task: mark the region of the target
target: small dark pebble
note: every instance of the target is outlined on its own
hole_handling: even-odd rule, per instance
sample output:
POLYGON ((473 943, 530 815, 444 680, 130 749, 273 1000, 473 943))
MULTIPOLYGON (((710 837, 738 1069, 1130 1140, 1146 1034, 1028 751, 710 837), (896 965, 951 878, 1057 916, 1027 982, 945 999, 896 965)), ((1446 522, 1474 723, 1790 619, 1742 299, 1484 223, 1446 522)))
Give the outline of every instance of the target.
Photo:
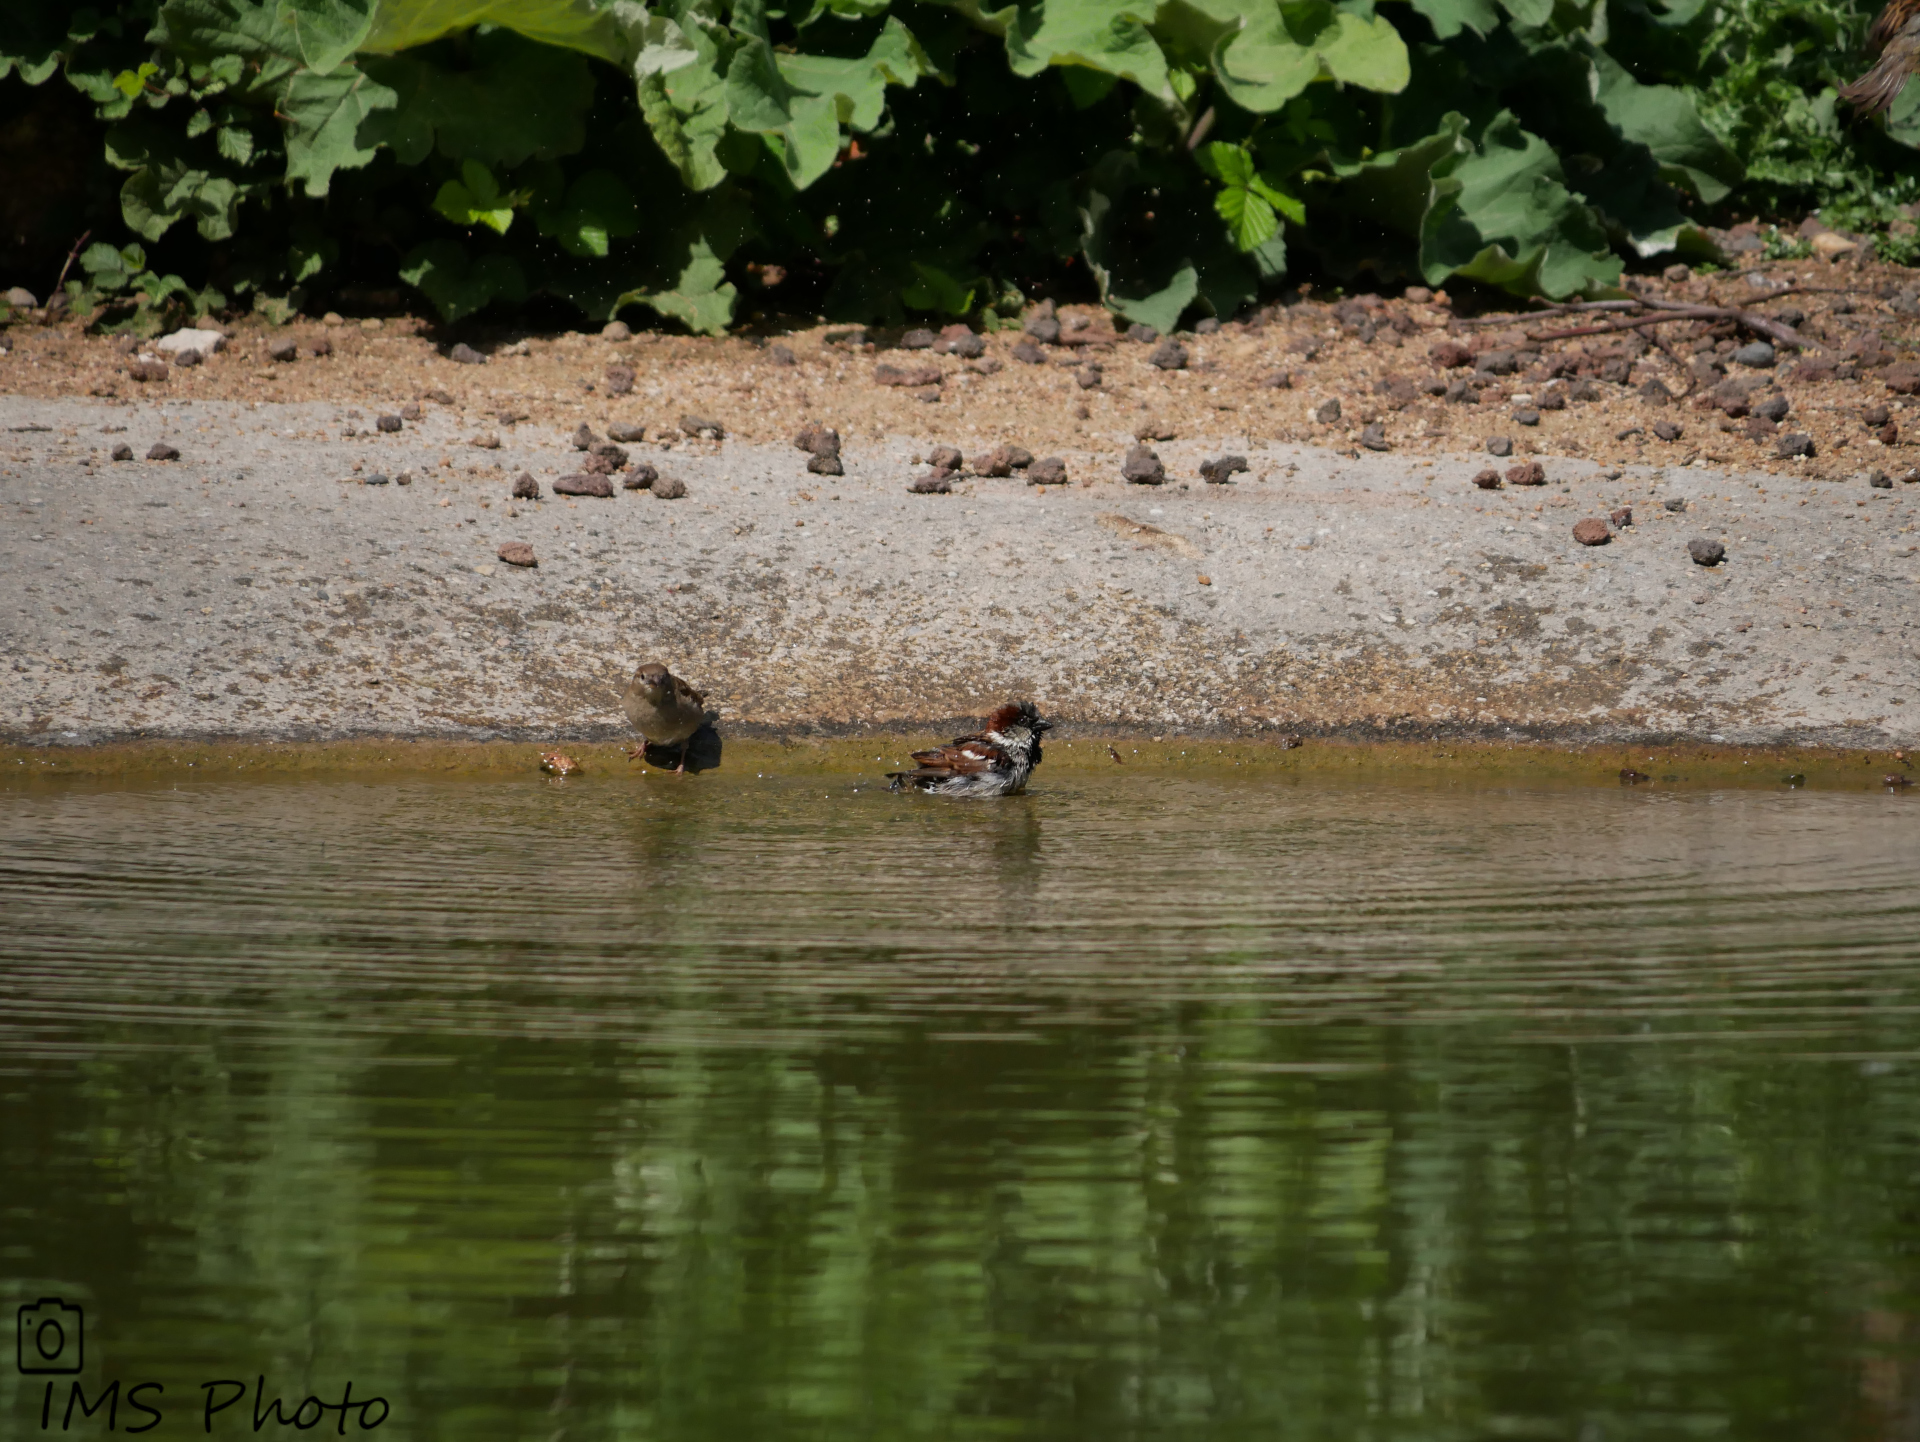
POLYGON ((1647 381, 1639 387, 1638 393, 1643 400, 1655 405, 1666 405, 1672 402, 1673 393, 1660 379, 1654 378, 1647 381))
POLYGON ((531 472, 522 472, 514 481, 511 493, 513 499, 538 500, 541 495, 539 484, 531 472))
POLYGON ((1603 395, 1597 384, 1588 379, 1579 379, 1570 384, 1566 393, 1568 400, 1578 403, 1588 403, 1600 401, 1603 395))
POLYGON ((1812 438, 1804 433, 1787 433, 1780 437, 1775 447, 1774 456, 1780 459, 1786 459, 1815 456, 1816 450, 1812 438))
POLYGON ((1472 481, 1477 487, 1487 490, 1501 488, 1501 478, 1499 472, 1492 468, 1486 468, 1475 474, 1472 481))
POLYGON ((1442 370, 1470 366, 1474 363, 1473 353, 1465 346, 1455 341, 1443 340, 1430 346, 1429 355, 1434 364, 1442 370))
POLYGON ((299 351, 298 341, 291 337, 279 337, 270 342, 267 348, 268 358, 279 363, 291 363, 297 360, 299 351))
POLYGON ((952 490, 951 479, 944 475, 932 474, 914 480, 908 485, 908 492, 915 494, 949 494, 952 490))
POLYGON ((1098 388, 1102 382, 1102 374, 1100 368, 1089 366, 1079 369, 1075 374, 1075 380, 1080 389, 1087 390, 1098 388))
POLYGON ((1484 375, 1506 376, 1512 374, 1518 367, 1518 362, 1515 352, 1510 349, 1495 349, 1484 352, 1475 359, 1475 370, 1484 375))
POLYGON ((455 404, 455 398, 448 392, 443 389, 435 388, 421 392, 422 398, 441 405, 451 405, 455 404))
POLYGON ((1046 358, 1044 352, 1030 340, 1022 339, 1011 347, 1010 354, 1016 359, 1028 364, 1044 364, 1046 358))
POLYGON ((641 424, 627 423, 613 423, 608 426, 608 436, 613 441, 631 444, 643 442, 645 438, 645 426, 641 424))
POLYGON ((1654 435, 1663 442, 1673 442, 1679 440, 1683 434, 1683 429, 1678 423, 1663 419, 1654 422, 1652 428, 1654 435))
POLYGON ((1215 333, 1220 329, 1220 320, 1216 317, 1206 317, 1197 322, 1193 328, 1193 333, 1197 335, 1207 335, 1215 333))
POLYGON ((186 348, 175 353, 174 365, 179 368, 191 368, 199 366, 203 359, 198 349, 186 348))
POLYGON ((331 341, 323 336, 311 341, 309 345, 309 354, 315 358, 324 358, 329 357, 333 354, 334 348, 331 341))
POLYGON ((552 482, 552 489, 556 495, 609 498, 613 495, 612 483, 608 475, 588 472, 581 472, 562 476, 552 482))
POLYGON ((403 428, 403 420, 399 415, 387 414, 378 417, 376 423, 377 430, 382 433, 399 433, 403 428))
POLYGON ((164 363, 156 361, 134 361, 127 367, 127 375, 136 382, 163 382, 167 380, 170 370, 164 363))
POLYGON ((1576 522, 1572 529, 1573 538, 1580 544, 1588 547, 1604 545, 1610 541, 1611 534, 1607 521, 1589 518, 1576 522))
POLYGON ((681 430, 690 437, 698 437, 710 432, 714 440, 724 440, 726 434, 725 427, 718 421, 689 414, 680 416, 678 423, 681 430))
POLYGON ((418 402, 410 401, 400 406, 399 415, 403 421, 416 422, 422 418, 423 412, 418 402))
POLYGON ((1713 540, 1698 538, 1688 542, 1687 547, 1688 553, 1695 564, 1706 567, 1711 567, 1721 562, 1725 556, 1725 549, 1722 543, 1713 540))
POLYGON ((1340 401, 1336 398, 1327 400, 1314 409, 1313 416, 1315 422, 1324 425, 1336 424, 1341 420, 1342 409, 1340 401))
POLYGON ((1539 425, 1541 417, 1540 410, 1531 408, 1520 408, 1512 411, 1512 419, 1516 424, 1526 427, 1534 427, 1539 425))
POLYGON ((383 473, 374 472, 363 477, 363 484, 371 486, 383 486, 389 484, 389 477, 383 473))
POLYGON ((583 422, 577 428, 571 438, 571 443, 574 449, 581 451, 588 451, 598 441, 595 433, 583 422))
POLYGON ((929 465, 936 469, 945 469, 955 472, 961 470, 963 463, 962 453, 958 448, 950 445, 938 445, 932 448, 928 458, 929 465))
POLYGON ((1536 403, 1538 410, 1559 412, 1566 410, 1567 398, 1564 390, 1556 388, 1545 392, 1539 397, 1536 403))
POLYGON ((1164 467, 1154 451, 1144 444, 1138 444, 1128 450, 1122 462, 1121 472, 1123 479, 1132 484, 1158 485, 1166 480, 1164 467))
POLYGON ((607 367, 605 374, 606 392, 611 396, 625 396, 632 392, 635 380, 635 374, 631 368, 623 365, 607 367))
POLYGON ((1063 458, 1054 456, 1033 461, 1026 469, 1028 485, 1057 485, 1066 484, 1068 480, 1067 468, 1063 458))
POLYGON ((795 447, 816 457, 839 456, 841 448, 841 438, 836 430, 810 422, 796 434, 793 441, 795 447))
POLYGON ((986 343, 981 336, 970 331, 966 334, 942 338, 935 347, 939 351, 968 359, 976 359, 985 355, 986 343))
POLYGON ((454 345, 448 353, 448 358, 456 363, 470 365, 484 364, 486 357, 462 341, 454 345))
POLYGON ((1059 340, 1061 329, 1059 321, 1049 314, 1030 317, 1023 324, 1023 331, 1035 340, 1044 344, 1054 344, 1059 340))
POLYGON ((1885 471, 1874 469, 1869 476, 1868 483, 1872 488, 1892 489, 1892 481, 1885 471))
POLYGON ((829 454, 813 454, 808 457, 806 468, 809 473, 827 476, 844 476, 844 467, 838 452, 829 454))
POLYGON ((650 488, 655 499, 668 500, 686 498, 688 491, 684 481, 678 477, 655 478, 650 488))
POLYGON ((1770 369, 1776 364, 1776 354, 1773 346, 1763 341, 1755 341, 1735 349, 1728 358, 1735 363, 1747 367, 1761 369, 1770 369))
POLYGON ((1864 424, 1871 429, 1876 429, 1888 423, 1891 418, 1890 408, 1886 404, 1877 403, 1864 409, 1861 417, 1864 424))
POLYGON ((496 554, 501 561, 509 565, 525 568, 537 566, 537 560, 532 547, 525 542, 506 542, 499 547, 496 554))
POLYGON ((1249 468, 1246 456, 1232 454, 1201 462, 1199 469, 1200 476, 1209 484, 1227 484, 1233 474, 1247 472, 1249 468))
POLYGON ((132 447, 128 444, 123 442, 115 445, 112 450, 111 459, 115 461, 129 461, 135 458, 132 447))
POLYGON ((621 447, 610 442, 597 442, 590 448, 590 455, 611 462, 613 469, 617 470, 626 466, 629 460, 628 453, 621 447))
POLYGON ((146 459, 150 461, 173 461, 179 459, 180 453, 177 448, 169 444, 162 442, 153 445, 147 453, 146 459))
POLYGON ((1380 452, 1389 451, 1390 445, 1386 436, 1384 424, 1376 421, 1363 427, 1360 438, 1360 444, 1367 449, 1380 452))
POLYGON ((1034 464, 1034 458, 1026 448, 1016 445, 1002 445, 997 447, 984 458, 976 460, 974 468, 978 474, 988 477, 1007 477, 1015 470, 1023 470, 1034 464))
POLYGON ((1142 323, 1133 323, 1127 328, 1126 337, 1130 340, 1142 344, 1152 344, 1160 340, 1160 334, 1156 328, 1142 323))
POLYGON ((1791 410, 1791 403, 1787 396, 1776 394, 1767 397, 1751 405, 1751 413, 1763 417, 1776 423, 1783 421, 1791 410))
POLYGON ((1637 425, 1633 425, 1625 428, 1615 434, 1615 440, 1622 441, 1645 435, 1645 428, 1637 425))
POLYGON ((921 350, 930 349, 936 344, 937 335, 929 329, 920 328, 907 331, 902 336, 899 342, 899 348, 907 350, 921 350))
POLYGON ((771 362, 776 365, 783 366, 793 366, 797 364, 797 360, 791 349, 783 344, 773 344, 768 349, 768 355, 771 362))
POLYGON ((1512 453, 1513 447, 1511 438, 1505 436, 1489 437, 1485 442, 1485 448, 1488 453, 1496 457, 1509 457, 1512 453))
POLYGON ((1186 368, 1189 358, 1185 347, 1170 338, 1160 342, 1148 356, 1149 364, 1163 370, 1177 370, 1186 368))
POLYGON ((1622 507, 1612 511, 1609 515, 1609 521, 1616 528, 1623 529, 1633 526, 1633 514, 1630 507, 1622 507))
POLYGON ((1508 468, 1505 477, 1508 484, 1516 486, 1542 486, 1546 484, 1546 474, 1543 466, 1537 460, 1516 465, 1508 468))
POLYGON ((1688 508, 1688 503, 1684 497, 1674 496, 1666 499, 1663 503, 1665 509, 1670 512, 1677 513, 1685 512, 1688 508))
POLYGON ((1884 445, 1890 446, 1896 444, 1899 438, 1899 432, 1896 424, 1890 421, 1873 433, 1875 437, 1884 445))
POLYGON ((627 470, 622 482, 623 489, 630 490, 652 489, 658 480, 658 473, 652 465, 643 462, 632 466, 627 470))

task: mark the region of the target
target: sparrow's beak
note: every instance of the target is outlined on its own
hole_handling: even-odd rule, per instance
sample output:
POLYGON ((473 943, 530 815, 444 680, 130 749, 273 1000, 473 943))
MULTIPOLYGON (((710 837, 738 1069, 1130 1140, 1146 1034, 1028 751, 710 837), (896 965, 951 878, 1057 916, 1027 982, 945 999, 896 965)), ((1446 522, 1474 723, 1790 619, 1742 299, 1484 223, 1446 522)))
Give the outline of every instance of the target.
POLYGON ((1037 732, 1044 732, 1054 729, 1054 723, 1043 719, 1036 719, 1032 729, 1037 732))

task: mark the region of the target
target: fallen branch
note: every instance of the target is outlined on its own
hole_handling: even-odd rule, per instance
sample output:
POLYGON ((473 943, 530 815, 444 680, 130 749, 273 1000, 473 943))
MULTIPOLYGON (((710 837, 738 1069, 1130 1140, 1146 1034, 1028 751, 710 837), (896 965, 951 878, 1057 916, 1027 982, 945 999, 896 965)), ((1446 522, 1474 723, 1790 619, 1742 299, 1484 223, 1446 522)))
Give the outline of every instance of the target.
POLYGON ((1699 320, 1732 321, 1783 346, 1797 350, 1804 349, 1805 343, 1792 327, 1753 312, 1742 309, 1655 301, 1640 301, 1634 303, 1658 309, 1656 314, 1544 334, 1528 333, 1527 338, 1537 343, 1550 343, 1583 336, 1630 330, 1652 325, 1699 320))

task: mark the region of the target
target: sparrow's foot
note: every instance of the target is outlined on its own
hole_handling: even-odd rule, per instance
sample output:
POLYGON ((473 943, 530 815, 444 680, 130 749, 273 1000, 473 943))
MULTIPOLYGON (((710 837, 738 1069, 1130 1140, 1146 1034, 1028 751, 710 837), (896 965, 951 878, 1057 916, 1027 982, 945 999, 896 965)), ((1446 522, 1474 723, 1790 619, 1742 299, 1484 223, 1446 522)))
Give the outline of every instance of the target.
POLYGON ((643 758, 645 753, 645 744, 644 739, 640 745, 630 748, 624 747, 620 748, 623 755, 627 757, 629 763, 643 758))

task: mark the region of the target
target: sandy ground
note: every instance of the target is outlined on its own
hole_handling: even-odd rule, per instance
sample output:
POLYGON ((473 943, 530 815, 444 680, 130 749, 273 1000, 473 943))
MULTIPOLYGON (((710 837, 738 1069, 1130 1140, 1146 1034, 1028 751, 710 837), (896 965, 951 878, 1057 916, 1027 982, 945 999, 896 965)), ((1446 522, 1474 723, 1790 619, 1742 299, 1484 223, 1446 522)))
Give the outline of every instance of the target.
MULTIPOLYGON (((611 500, 554 498, 550 483, 580 461, 566 437, 582 419, 599 431, 615 409, 576 395, 507 426, 468 396, 433 402, 394 435, 371 429, 381 404, 188 397, 171 381, 113 398, 0 397, 0 646, 0 738, 70 746, 138 736, 607 738, 622 729, 616 696, 636 663, 662 658, 702 689, 736 735, 940 726, 1021 694, 1079 727, 1149 734, 1442 734, 1890 747, 1915 742, 1919 485, 1673 464, 1542 454, 1550 485, 1482 492, 1469 479, 1489 458, 1439 446, 1375 452, 1263 435, 1235 412, 1183 411, 1157 449, 1172 479, 1157 489, 1120 481, 1126 433, 1085 436, 1063 488, 969 478, 949 496, 907 493, 931 441, 954 439, 972 454, 1005 429, 960 426, 946 403, 897 402, 944 418, 875 439, 848 421, 843 478, 808 475, 777 405, 732 404, 724 443, 661 426, 628 452, 688 487, 679 501, 618 489, 611 500), (1635 520, 1598 548, 1576 544, 1571 527, 1626 506, 1635 520), (1202 484, 1197 462, 1231 447, 1250 459, 1230 485, 1202 484), (1709 569, 1688 558, 1693 538, 1722 541, 1728 559, 1709 569), (495 554, 509 540, 532 545, 538 568, 508 567, 495 554), (509 483, 523 469, 539 479, 544 500, 514 503, 509 483), (174 461, 109 460, 165 441, 181 451, 174 461)), ((192 385, 244 393, 256 368, 229 354, 186 374, 192 385)), ((688 383, 671 403, 711 413, 725 394, 688 383)), ((1021 437, 1040 452, 1054 440, 1034 407, 1021 437)))

